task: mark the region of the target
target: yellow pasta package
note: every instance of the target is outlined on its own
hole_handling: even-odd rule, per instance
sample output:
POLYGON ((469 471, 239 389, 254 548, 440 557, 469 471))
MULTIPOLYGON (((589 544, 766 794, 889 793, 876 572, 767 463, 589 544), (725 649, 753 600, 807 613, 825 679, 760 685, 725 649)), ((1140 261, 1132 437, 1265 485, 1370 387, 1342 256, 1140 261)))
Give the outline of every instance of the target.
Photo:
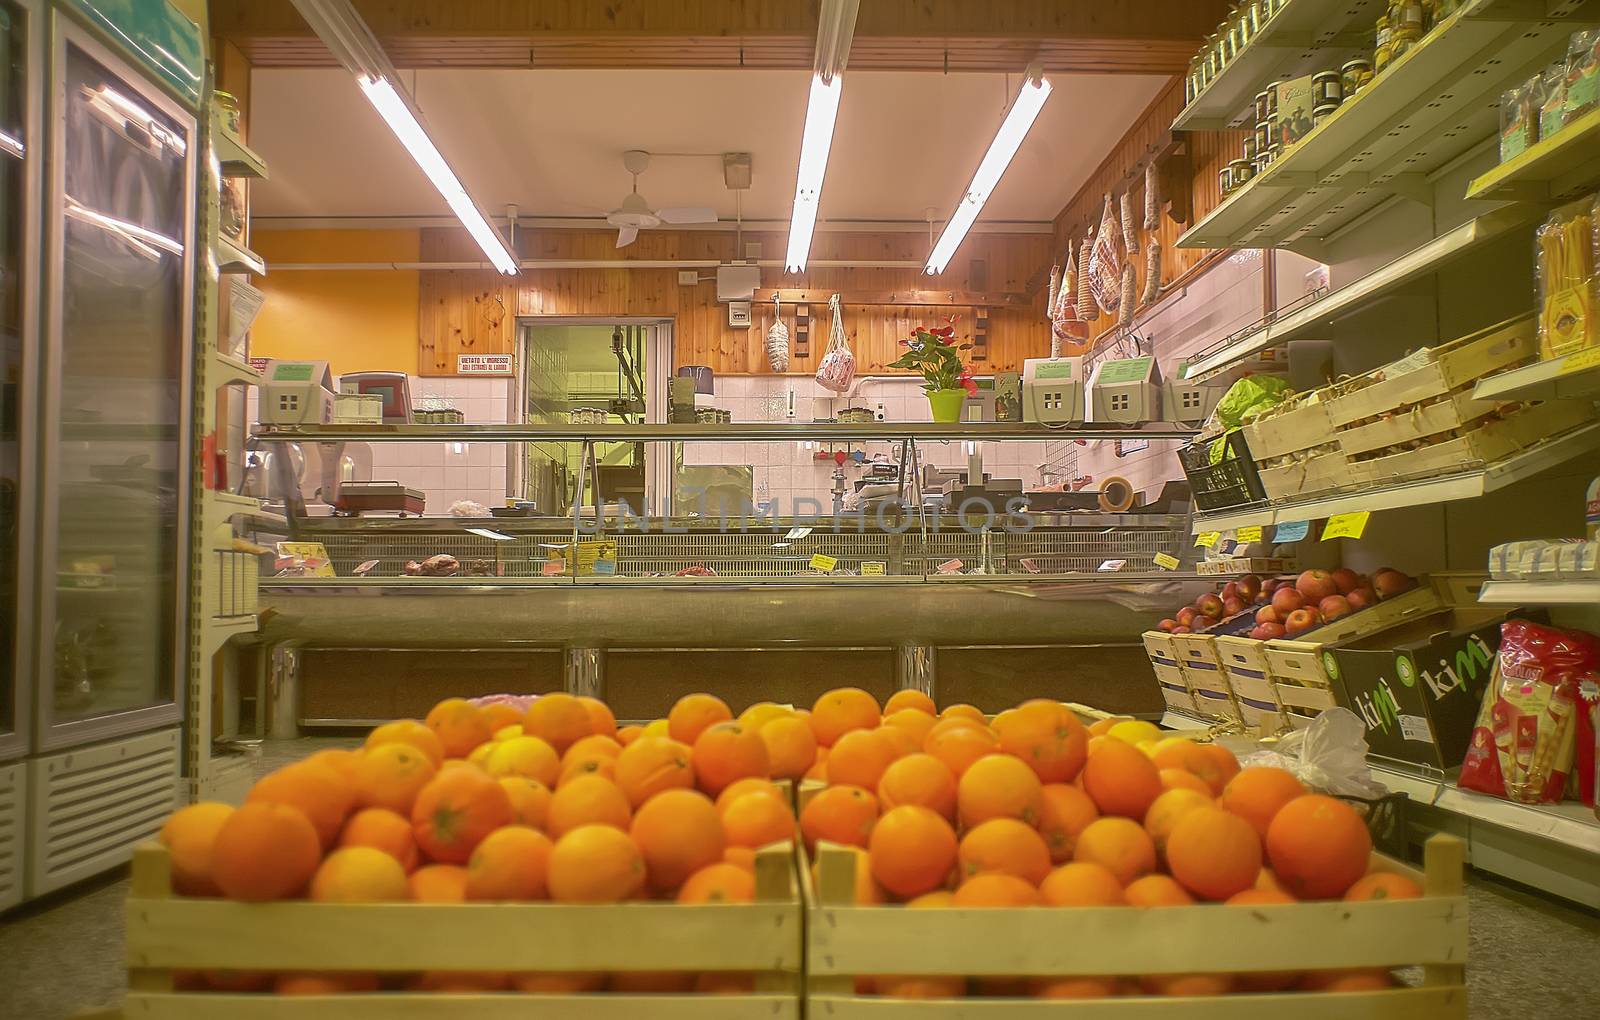
POLYGON ((1597 251, 1600 247, 1600 195, 1593 199, 1555 211, 1537 233, 1537 262, 1539 293, 1539 330, 1541 359, 1550 360, 1600 345, 1600 276, 1596 273, 1597 251))

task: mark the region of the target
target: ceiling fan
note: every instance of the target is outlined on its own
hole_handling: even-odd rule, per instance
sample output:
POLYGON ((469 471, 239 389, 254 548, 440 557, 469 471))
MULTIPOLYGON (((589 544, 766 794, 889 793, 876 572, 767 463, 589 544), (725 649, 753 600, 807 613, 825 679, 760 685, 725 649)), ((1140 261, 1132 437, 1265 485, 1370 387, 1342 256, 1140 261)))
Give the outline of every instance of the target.
POLYGON ((624 166, 633 177, 633 188, 618 208, 611 210, 606 217, 608 223, 618 228, 616 247, 623 248, 634 242, 640 229, 653 228, 666 224, 690 224, 715 223, 718 217, 714 209, 703 207, 671 207, 653 210, 647 200, 638 192, 637 179, 650 165, 650 154, 642 150, 629 150, 623 153, 624 166))

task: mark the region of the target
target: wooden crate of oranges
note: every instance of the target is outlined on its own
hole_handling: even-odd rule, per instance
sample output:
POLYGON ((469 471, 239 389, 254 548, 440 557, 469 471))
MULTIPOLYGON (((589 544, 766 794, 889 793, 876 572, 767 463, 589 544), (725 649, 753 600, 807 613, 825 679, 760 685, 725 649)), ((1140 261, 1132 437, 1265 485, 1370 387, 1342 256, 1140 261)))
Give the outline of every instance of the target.
POLYGON ((620 730, 604 704, 557 693, 521 707, 447 699, 422 720, 377 727, 360 750, 324 751, 261 778, 242 807, 197 803, 174 813, 156 844, 137 851, 127 915, 129 987, 124 1016, 178 1020, 462 1018, 799 1018, 803 917, 795 868, 792 780, 814 765, 817 746, 805 717, 774 705, 740 721, 715 697, 689 696, 664 721, 620 730))
POLYGON ((1147 723, 1107 718, 1086 727, 1067 705, 1035 700, 989 719, 963 705, 935 714, 932 702, 892 713, 877 727, 862 707, 856 728, 834 738, 816 780, 802 784, 800 826, 813 862, 806 871, 808 1015, 847 1020, 1046 1017, 1105 1018, 1370 1018, 1422 1020, 1465 1017, 1466 916, 1460 842, 1439 836, 1427 848, 1425 874, 1375 854, 1364 821, 1344 802, 1312 793, 1286 770, 1241 766, 1227 749, 1168 736, 1147 723), (1415 964, 1424 968, 1420 987, 1402 987, 1390 970, 1415 964))

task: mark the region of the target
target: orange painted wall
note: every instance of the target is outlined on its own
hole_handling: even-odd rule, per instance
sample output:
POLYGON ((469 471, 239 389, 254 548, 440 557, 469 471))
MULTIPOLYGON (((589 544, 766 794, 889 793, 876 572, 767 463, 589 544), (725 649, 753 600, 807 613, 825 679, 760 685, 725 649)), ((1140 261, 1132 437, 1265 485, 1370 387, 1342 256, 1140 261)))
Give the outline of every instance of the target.
POLYGON ((415 230, 257 230, 251 234, 251 246, 268 263, 268 276, 253 281, 268 294, 251 332, 251 356, 329 360, 335 374, 359 370, 416 372, 418 367, 418 332, 419 272, 412 270, 272 270, 274 263, 413 262, 419 259, 420 233, 415 230))

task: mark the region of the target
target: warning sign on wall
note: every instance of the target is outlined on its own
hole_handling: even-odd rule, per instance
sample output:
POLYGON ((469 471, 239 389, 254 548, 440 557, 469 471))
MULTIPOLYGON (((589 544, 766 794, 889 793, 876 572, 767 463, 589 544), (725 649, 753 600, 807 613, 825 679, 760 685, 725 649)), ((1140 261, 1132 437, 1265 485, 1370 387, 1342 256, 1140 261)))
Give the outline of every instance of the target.
POLYGON ((459 354, 457 360, 457 373, 461 375, 512 375, 513 361, 511 354, 459 354))

